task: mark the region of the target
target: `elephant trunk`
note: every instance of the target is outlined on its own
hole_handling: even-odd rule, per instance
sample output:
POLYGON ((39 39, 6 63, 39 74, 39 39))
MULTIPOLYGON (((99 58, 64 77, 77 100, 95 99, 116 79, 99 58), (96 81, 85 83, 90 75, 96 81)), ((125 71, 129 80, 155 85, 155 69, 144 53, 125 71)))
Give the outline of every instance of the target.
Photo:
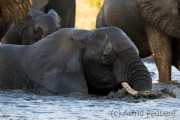
POLYGON ((149 90, 152 88, 152 80, 150 74, 148 70, 139 57, 136 51, 132 49, 127 49, 119 54, 120 58, 119 57, 118 63, 119 64, 115 65, 116 72, 115 73, 116 79, 117 79, 119 83, 125 82, 129 83, 130 86, 134 89, 138 91, 149 90))
POLYGON ((144 90, 148 90, 152 88, 152 80, 150 74, 145 66, 142 61, 133 61, 130 65, 129 63, 128 70, 128 76, 129 74, 128 78, 130 86, 132 86, 133 89, 140 91, 144 90))

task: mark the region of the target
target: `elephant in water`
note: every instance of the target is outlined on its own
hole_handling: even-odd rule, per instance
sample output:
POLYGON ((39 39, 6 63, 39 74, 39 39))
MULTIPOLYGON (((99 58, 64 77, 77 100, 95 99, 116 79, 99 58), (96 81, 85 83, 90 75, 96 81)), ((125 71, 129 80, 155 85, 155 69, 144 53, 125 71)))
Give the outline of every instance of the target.
POLYGON ((123 86, 129 90, 127 83, 134 89, 139 91, 143 90, 147 90, 151 89, 152 85, 152 80, 150 74, 138 55, 138 50, 128 37, 119 28, 115 27, 109 27, 105 28, 101 28, 90 31, 91 30, 86 30, 71 28, 67 28, 61 29, 54 33, 31 45, 20 45, 4 44, 0 46, 1 57, 0 58, 0 89, 18 89, 27 88, 32 89, 35 87, 35 83, 53 92, 61 95, 75 92, 79 92, 100 95, 105 95, 112 91, 116 91, 123 86))
POLYGON ((108 26, 114 26, 118 27, 124 31, 130 38, 138 48, 140 57, 146 57, 152 55, 157 66, 159 74, 159 82, 167 82, 171 81, 171 65, 173 65, 180 70, 180 45, 179 41, 180 35, 180 1, 178 0, 105 0, 103 5, 97 17, 96 26, 98 28, 108 26))
POLYGON ((46 14, 40 11, 34 10, 36 9, 31 9, 26 17, 21 21, 12 23, 9 29, 5 35, 1 40, 2 44, 21 44, 25 45, 32 44, 37 41, 56 31, 61 28, 61 19, 58 15, 54 10, 48 10, 50 11, 46 14))

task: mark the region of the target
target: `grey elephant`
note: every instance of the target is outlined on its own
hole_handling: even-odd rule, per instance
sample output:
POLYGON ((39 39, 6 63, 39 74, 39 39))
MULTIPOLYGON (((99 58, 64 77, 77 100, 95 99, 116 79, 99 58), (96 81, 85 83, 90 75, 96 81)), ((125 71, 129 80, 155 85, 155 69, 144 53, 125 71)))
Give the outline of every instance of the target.
POLYGON ((62 28, 66 28, 69 27, 74 28, 75 26, 75 22, 76 6, 76 1, 74 0, 33 0, 33 3, 32 8, 39 10, 41 10, 45 12, 47 12, 51 9, 54 9, 57 13, 62 19, 62 28))
POLYGON ((2 44, 16 44, 25 45, 32 44, 37 41, 45 37, 61 28, 61 19, 58 15, 54 10, 48 10, 50 11, 46 14, 40 11, 34 10, 36 9, 31 9, 26 17, 22 20, 21 21, 12 23, 10 27, 5 35, 1 40, 2 44))
POLYGON ((0 15, 0 39, 2 38, 8 29, 9 27, 9 25, 6 25, 12 22, 16 22, 23 19, 27 14, 31 7, 33 3, 33 0, 12 0, 14 1, 10 0, 0 0, 0 12, 1 10, 0 15))
POLYGON ((115 27, 109 27, 105 28, 101 28, 93 30, 86 30, 71 28, 67 28, 61 29, 54 33, 31 45, 16 45, 4 44, 0 46, 0 51, 1 55, 0 60, 0 89, 20 89, 24 88, 35 89, 35 83, 43 87, 48 90, 61 95, 76 92, 86 93, 100 95, 105 95, 112 91, 116 91, 124 87, 131 91, 130 87, 136 91, 149 90, 152 86, 152 80, 150 74, 138 55, 138 51, 133 43, 119 28, 115 27), (128 83, 130 86, 128 88, 128 83))
POLYGON ((173 65, 180 70, 180 50, 179 46, 180 30, 179 31, 180 23, 180 17, 179 10, 180 4, 179 0, 105 0, 103 5, 97 17, 96 26, 97 28, 107 26, 116 26, 122 29, 130 38, 135 44, 138 48, 140 57, 146 57, 152 55, 157 66, 159 74, 159 82, 171 82, 171 65, 173 65))

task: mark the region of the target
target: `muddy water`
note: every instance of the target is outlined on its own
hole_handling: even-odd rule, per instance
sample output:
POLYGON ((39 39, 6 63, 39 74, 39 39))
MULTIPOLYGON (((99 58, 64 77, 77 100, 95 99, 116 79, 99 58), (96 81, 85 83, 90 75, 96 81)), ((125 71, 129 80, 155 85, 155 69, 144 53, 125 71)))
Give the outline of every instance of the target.
MULTIPOLYGON (((170 97, 161 98, 157 99, 134 99, 133 97, 129 96, 123 99, 114 99, 116 98, 108 99, 104 99, 98 96, 92 96, 76 93, 66 96, 48 96, 38 95, 21 90, 14 90, 12 91, 0 91, 0 120, 12 119, 14 120, 18 119, 27 120, 25 119, 44 120, 54 119, 61 120, 119 120, 124 120, 128 119, 137 120, 137 119, 142 120, 146 119, 159 120, 167 120, 171 119, 180 120, 180 97, 176 98, 170 97)), ((149 62, 145 61, 145 64, 151 73, 154 82, 156 82, 158 78, 158 74, 157 69, 154 63, 149 62)), ((173 73, 172 80, 180 80, 180 72, 173 68, 172 69, 173 73)))

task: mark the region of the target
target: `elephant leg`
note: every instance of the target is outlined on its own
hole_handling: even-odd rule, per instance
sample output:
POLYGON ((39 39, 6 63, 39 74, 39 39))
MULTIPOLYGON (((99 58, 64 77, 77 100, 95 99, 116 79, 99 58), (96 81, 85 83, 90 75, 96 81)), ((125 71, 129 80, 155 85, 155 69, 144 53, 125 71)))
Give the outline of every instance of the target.
POLYGON ((172 56, 171 41, 171 37, 164 33, 159 30, 155 29, 154 27, 150 25, 146 25, 145 28, 147 35, 151 52, 153 56, 155 62, 158 69, 159 75, 159 82, 166 82, 171 81, 171 70, 172 56))
POLYGON ((103 5, 97 17, 96 22, 96 28, 107 27, 106 20, 105 22, 104 15, 104 7, 103 5))
POLYGON ((76 10, 75 12, 76 8, 76 4, 74 4, 73 8, 71 10, 71 15, 70 15, 68 27, 73 28, 75 27, 75 18, 76 12, 75 14, 76 10))
POLYGON ((172 43, 172 65, 174 65, 179 71, 180 69, 180 43, 179 39, 177 39, 173 38, 172 43), (175 40, 174 41, 174 39, 175 39, 175 40))

